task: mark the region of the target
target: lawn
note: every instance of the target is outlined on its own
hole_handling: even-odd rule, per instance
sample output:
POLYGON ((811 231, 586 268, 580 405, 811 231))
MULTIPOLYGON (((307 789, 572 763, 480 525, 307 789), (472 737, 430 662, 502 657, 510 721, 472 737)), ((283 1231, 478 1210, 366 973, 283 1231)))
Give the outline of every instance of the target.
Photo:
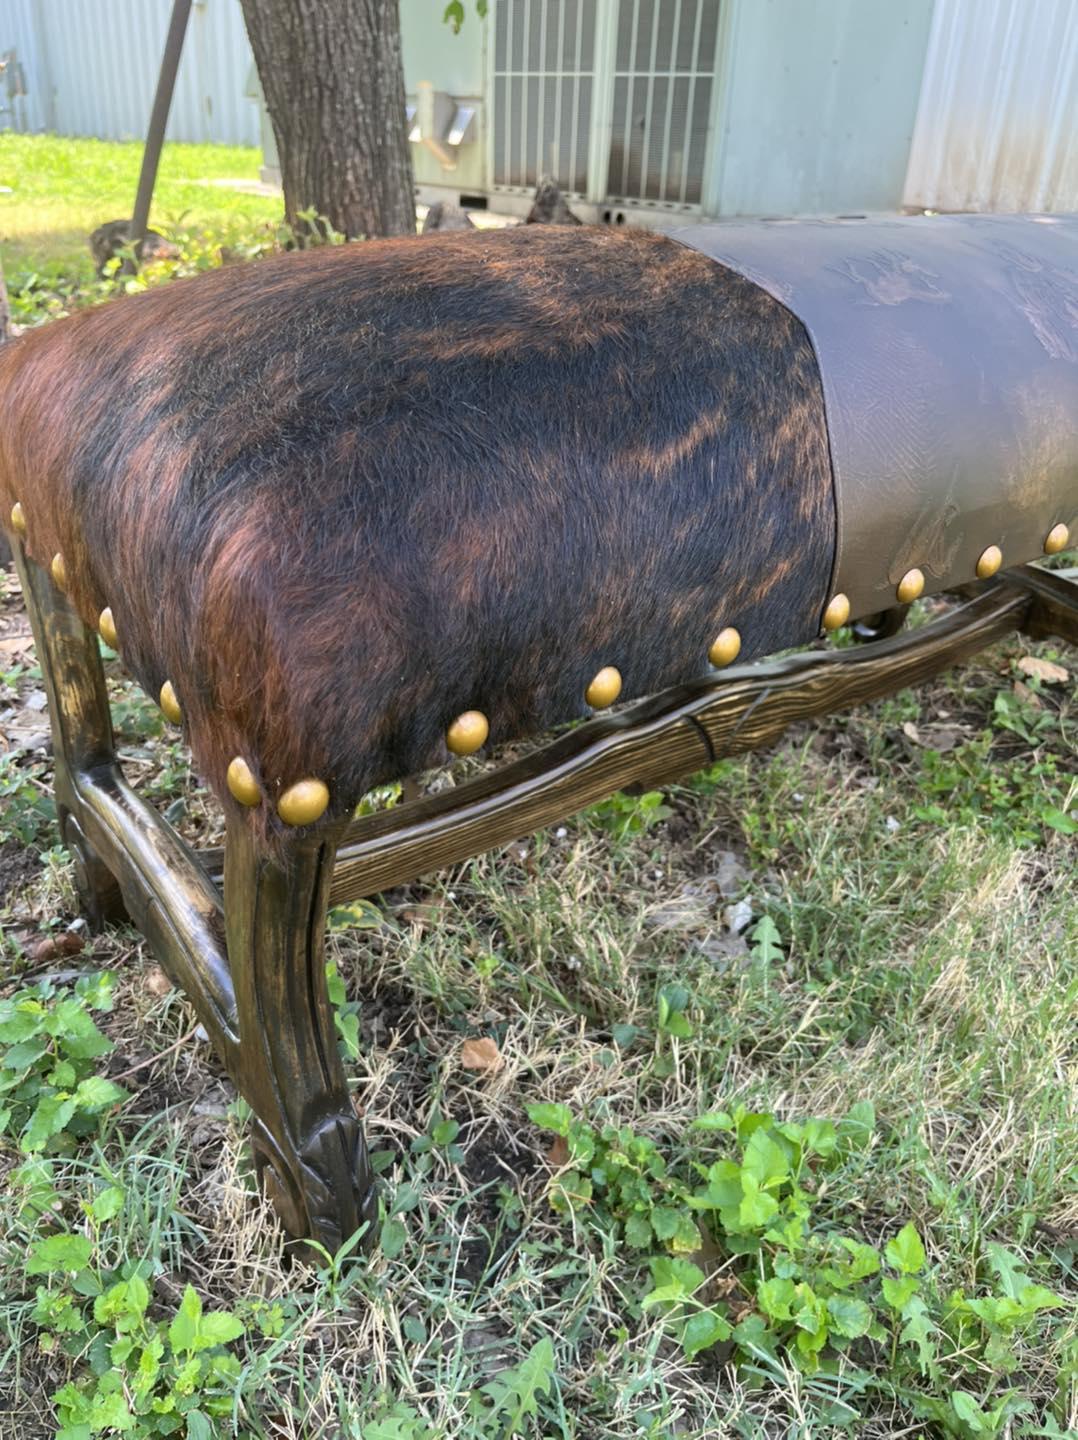
MULTIPOLYGON (((13 193, 0 193, 0 255, 18 319, 35 318, 19 312, 29 303, 19 300, 24 291, 58 287, 67 294, 74 285, 92 292, 94 274, 87 237, 99 224, 131 215, 142 155, 141 142, 119 143, 51 136, 28 136, 0 130, 0 185, 13 193)), ((280 196, 252 194, 217 182, 232 180, 257 183, 261 154, 256 149, 210 145, 168 144, 163 151, 150 218, 151 225, 191 250, 265 240, 274 233, 283 211, 280 196)))
MULTIPOLYGON (((0 1235, 0 1430, 18 1440, 173 1434, 192 1440, 469 1440, 662 1437, 1061 1437, 1078 1435, 1078 651, 1016 637, 935 683, 826 723, 797 725, 767 753, 721 762, 662 794, 616 798, 490 855, 333 916, 327 955, 342 1051, 382 1176, 381 1250, 369 1263, 342 1255, 320 1272, 291 1261, 255 1186, 244 1142, 245 1114, 186 1005, 133 930, 85 935, 47 798, 50 775, 40 682, 11 572, 0 587, 0 1235)), ((195 842, 215 842, 221 819, 180 742, 109 656, 114 718, 132 781, 195 842)), ((49 253, 65 276, 64 242, 122 209, 51 206, 44 160, 83 143, 45 141, 35 164, 43 218, 19 198, 18 266, 49 253)), ((192 151, 174 197, 206 196, 190 224, 262 227, 189 175, 239 173, 236 152, 192 151)), ((39 143, 0 137, 0 166, 26 155, 39 143)), ((913 613, 920 624, 949 602, 925 601, 913 613)))

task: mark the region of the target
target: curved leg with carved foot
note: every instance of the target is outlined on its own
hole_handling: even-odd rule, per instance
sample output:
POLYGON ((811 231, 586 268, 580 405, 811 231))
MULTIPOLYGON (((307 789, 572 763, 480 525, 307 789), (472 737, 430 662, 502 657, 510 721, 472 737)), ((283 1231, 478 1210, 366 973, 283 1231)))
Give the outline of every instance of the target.
POLYGON ((360 1245, 374 1245, 377 1198, 361 1127, 347 1089, 325 984, 323 930, 336 849, 335 839, 295 840, 281 861, 257 854, 245 826, 231 823, 225 852, 225 908, 229 957, 241 1037, 233 1077, 256 1114, 251 1134, 256 1166, 265 1189, 286 1229, 297 1238, 311 1237, 332 1254, 362 1226, 367 1226, 360 1245))
POLYGON ((56 809, 61 837, 74 862, 75 882, 82 912, 94 931, 124 920, 127 914, 118 882, 84 835, 81 785, 114 766, 116 759, 108 697, 97 638, 44 569, 29 563, 20 544, 15 544, 15 559, 48 700, 54 755, 56 809))

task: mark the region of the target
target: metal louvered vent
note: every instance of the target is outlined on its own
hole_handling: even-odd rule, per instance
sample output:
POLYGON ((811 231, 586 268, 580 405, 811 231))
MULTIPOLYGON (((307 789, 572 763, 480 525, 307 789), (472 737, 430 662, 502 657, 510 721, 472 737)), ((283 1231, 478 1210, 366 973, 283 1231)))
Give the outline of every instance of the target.
POLYGON ((652 201, 665 206, 700 205, 717 47, 720 0, 619 0, 618 8, 612 130, 607 191, 611 199, 652 201))
POLYGON ((580 196, 587 190, 587 168, 595 75, 595 47, 598 0, 498 0, 494 9, 493 182, 496 187, 532 189, 542 174, 551 174, 565 191, 580 196))

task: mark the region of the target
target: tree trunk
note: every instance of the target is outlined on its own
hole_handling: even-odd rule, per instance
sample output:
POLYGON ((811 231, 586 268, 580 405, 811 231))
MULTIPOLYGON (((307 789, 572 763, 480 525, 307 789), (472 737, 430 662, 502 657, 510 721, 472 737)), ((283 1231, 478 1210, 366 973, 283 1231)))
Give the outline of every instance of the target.
POLYGON ((412 166, 407 134, 398 0, 242 0, 246 25, 279 151, 287 221, 300 236, 306 228, 300 213, 312 209, 349 238, 415 233, 415 215, 412 166))

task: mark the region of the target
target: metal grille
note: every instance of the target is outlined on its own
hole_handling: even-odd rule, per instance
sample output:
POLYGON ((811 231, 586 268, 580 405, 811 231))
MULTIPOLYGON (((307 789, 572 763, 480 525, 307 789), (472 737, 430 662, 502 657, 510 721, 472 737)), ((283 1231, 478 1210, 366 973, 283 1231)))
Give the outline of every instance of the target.
POLYGON ((652 201, 664 205, 700 205, 717 45, 720 0, 619 0, 608 193, 611 199, 652 201))
POLYGON ((551 174, 568 193, 582 195, 587 189, 587 166, 594 80, 597 0, 496 0, 494 11, 493 182, 498 188, 533 188, 542 174, 551 174))

